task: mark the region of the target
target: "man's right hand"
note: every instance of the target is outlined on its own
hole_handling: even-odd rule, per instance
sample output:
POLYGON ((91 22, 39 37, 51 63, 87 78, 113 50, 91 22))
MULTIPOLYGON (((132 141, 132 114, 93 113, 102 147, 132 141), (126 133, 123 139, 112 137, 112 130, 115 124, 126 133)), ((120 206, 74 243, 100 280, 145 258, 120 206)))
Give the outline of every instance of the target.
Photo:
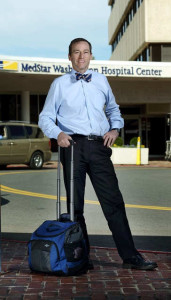
POLYGON ((72 140, 71 136, 68 135, 63 132, 62 132, 58 135, 57 142, 60 147, 69 147, 70 145, 69 139, 70 140, 72 140))

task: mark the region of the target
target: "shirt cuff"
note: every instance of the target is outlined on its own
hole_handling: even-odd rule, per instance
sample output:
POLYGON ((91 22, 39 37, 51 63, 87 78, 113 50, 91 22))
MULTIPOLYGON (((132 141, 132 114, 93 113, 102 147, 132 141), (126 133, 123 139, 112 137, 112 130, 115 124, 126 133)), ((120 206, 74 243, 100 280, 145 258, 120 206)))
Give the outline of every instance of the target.
POLYGON ((51 131, 50 136, 53 138, 57 140, 58 136, 62 131, 59 127, 55 126, 51 131))

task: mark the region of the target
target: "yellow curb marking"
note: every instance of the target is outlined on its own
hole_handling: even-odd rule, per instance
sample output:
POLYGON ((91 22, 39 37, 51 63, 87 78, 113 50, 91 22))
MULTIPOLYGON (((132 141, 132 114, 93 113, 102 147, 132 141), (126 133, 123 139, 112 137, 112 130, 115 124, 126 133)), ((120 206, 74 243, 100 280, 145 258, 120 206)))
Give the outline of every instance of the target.
MULTIPOLYGON (((0 176, 8 175, 19 174, 24 174, 33 173, 44 172, 45 170, 35 170, 33 171, 12 171, 4 172, 0 172, 0 176)), ((52 170, 47 170, 45 171, 47 172, 52 170)))
MULTIPOLYGON (((52 195, 36 193, 22 190, 12 188, 2 185, 1 186, 1 191, 6 192, 23 195, 34 197, 44 198, 48 199, 52 199, 56 200, 57 198, 56 196, 52 195)), ((129 204, 125 204, 126 207, 129 208, 139 208, 143 209, 160 210, 171 211, 171 207, 166 207, 154 206, 136 205, 129 204)), ((94 200, 85 200, 85 203, 97 205, 100 205, 98 201, 94 200)), ((66 201, 66 197, 61 197, 62 202, 63 201, 66 201)))

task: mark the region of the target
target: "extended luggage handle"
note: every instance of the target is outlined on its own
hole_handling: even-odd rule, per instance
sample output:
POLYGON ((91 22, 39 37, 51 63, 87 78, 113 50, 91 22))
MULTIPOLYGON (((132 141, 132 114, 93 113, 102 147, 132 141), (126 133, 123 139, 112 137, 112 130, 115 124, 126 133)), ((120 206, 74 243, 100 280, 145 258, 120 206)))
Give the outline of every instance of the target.
MULTIPOLYGON (((74 221, 74 141, 72 140, 70 140, 71 148, 71 157, 70 174, 70 217, 71 221, 74 221)), ((58 144, 58 159, 57 176, 57 212, 57 220, 61 219, 60 218, 61 212, 61 204, 60 197, 61 193, 60 176, 60 147, 58 144)))

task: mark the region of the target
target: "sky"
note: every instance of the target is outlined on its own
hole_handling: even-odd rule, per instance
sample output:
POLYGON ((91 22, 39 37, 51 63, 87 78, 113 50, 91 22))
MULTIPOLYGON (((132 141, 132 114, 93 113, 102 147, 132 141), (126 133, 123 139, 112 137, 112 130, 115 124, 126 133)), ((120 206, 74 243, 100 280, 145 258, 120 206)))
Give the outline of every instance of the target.
POLYGON ((89 40, 93 47, 93 55, 96 60, 109 60, 111 53, 111 46, 108 45, 108 21, 110 13, 110 6, 108 6, 108 0, 28 0, 1 0, 0 37, 0 55, 5 55, 25 57, 34 57, 55 58, 64 59, 68 58, 68 46, 71 40, 78 37, 82 37, 89 40))

